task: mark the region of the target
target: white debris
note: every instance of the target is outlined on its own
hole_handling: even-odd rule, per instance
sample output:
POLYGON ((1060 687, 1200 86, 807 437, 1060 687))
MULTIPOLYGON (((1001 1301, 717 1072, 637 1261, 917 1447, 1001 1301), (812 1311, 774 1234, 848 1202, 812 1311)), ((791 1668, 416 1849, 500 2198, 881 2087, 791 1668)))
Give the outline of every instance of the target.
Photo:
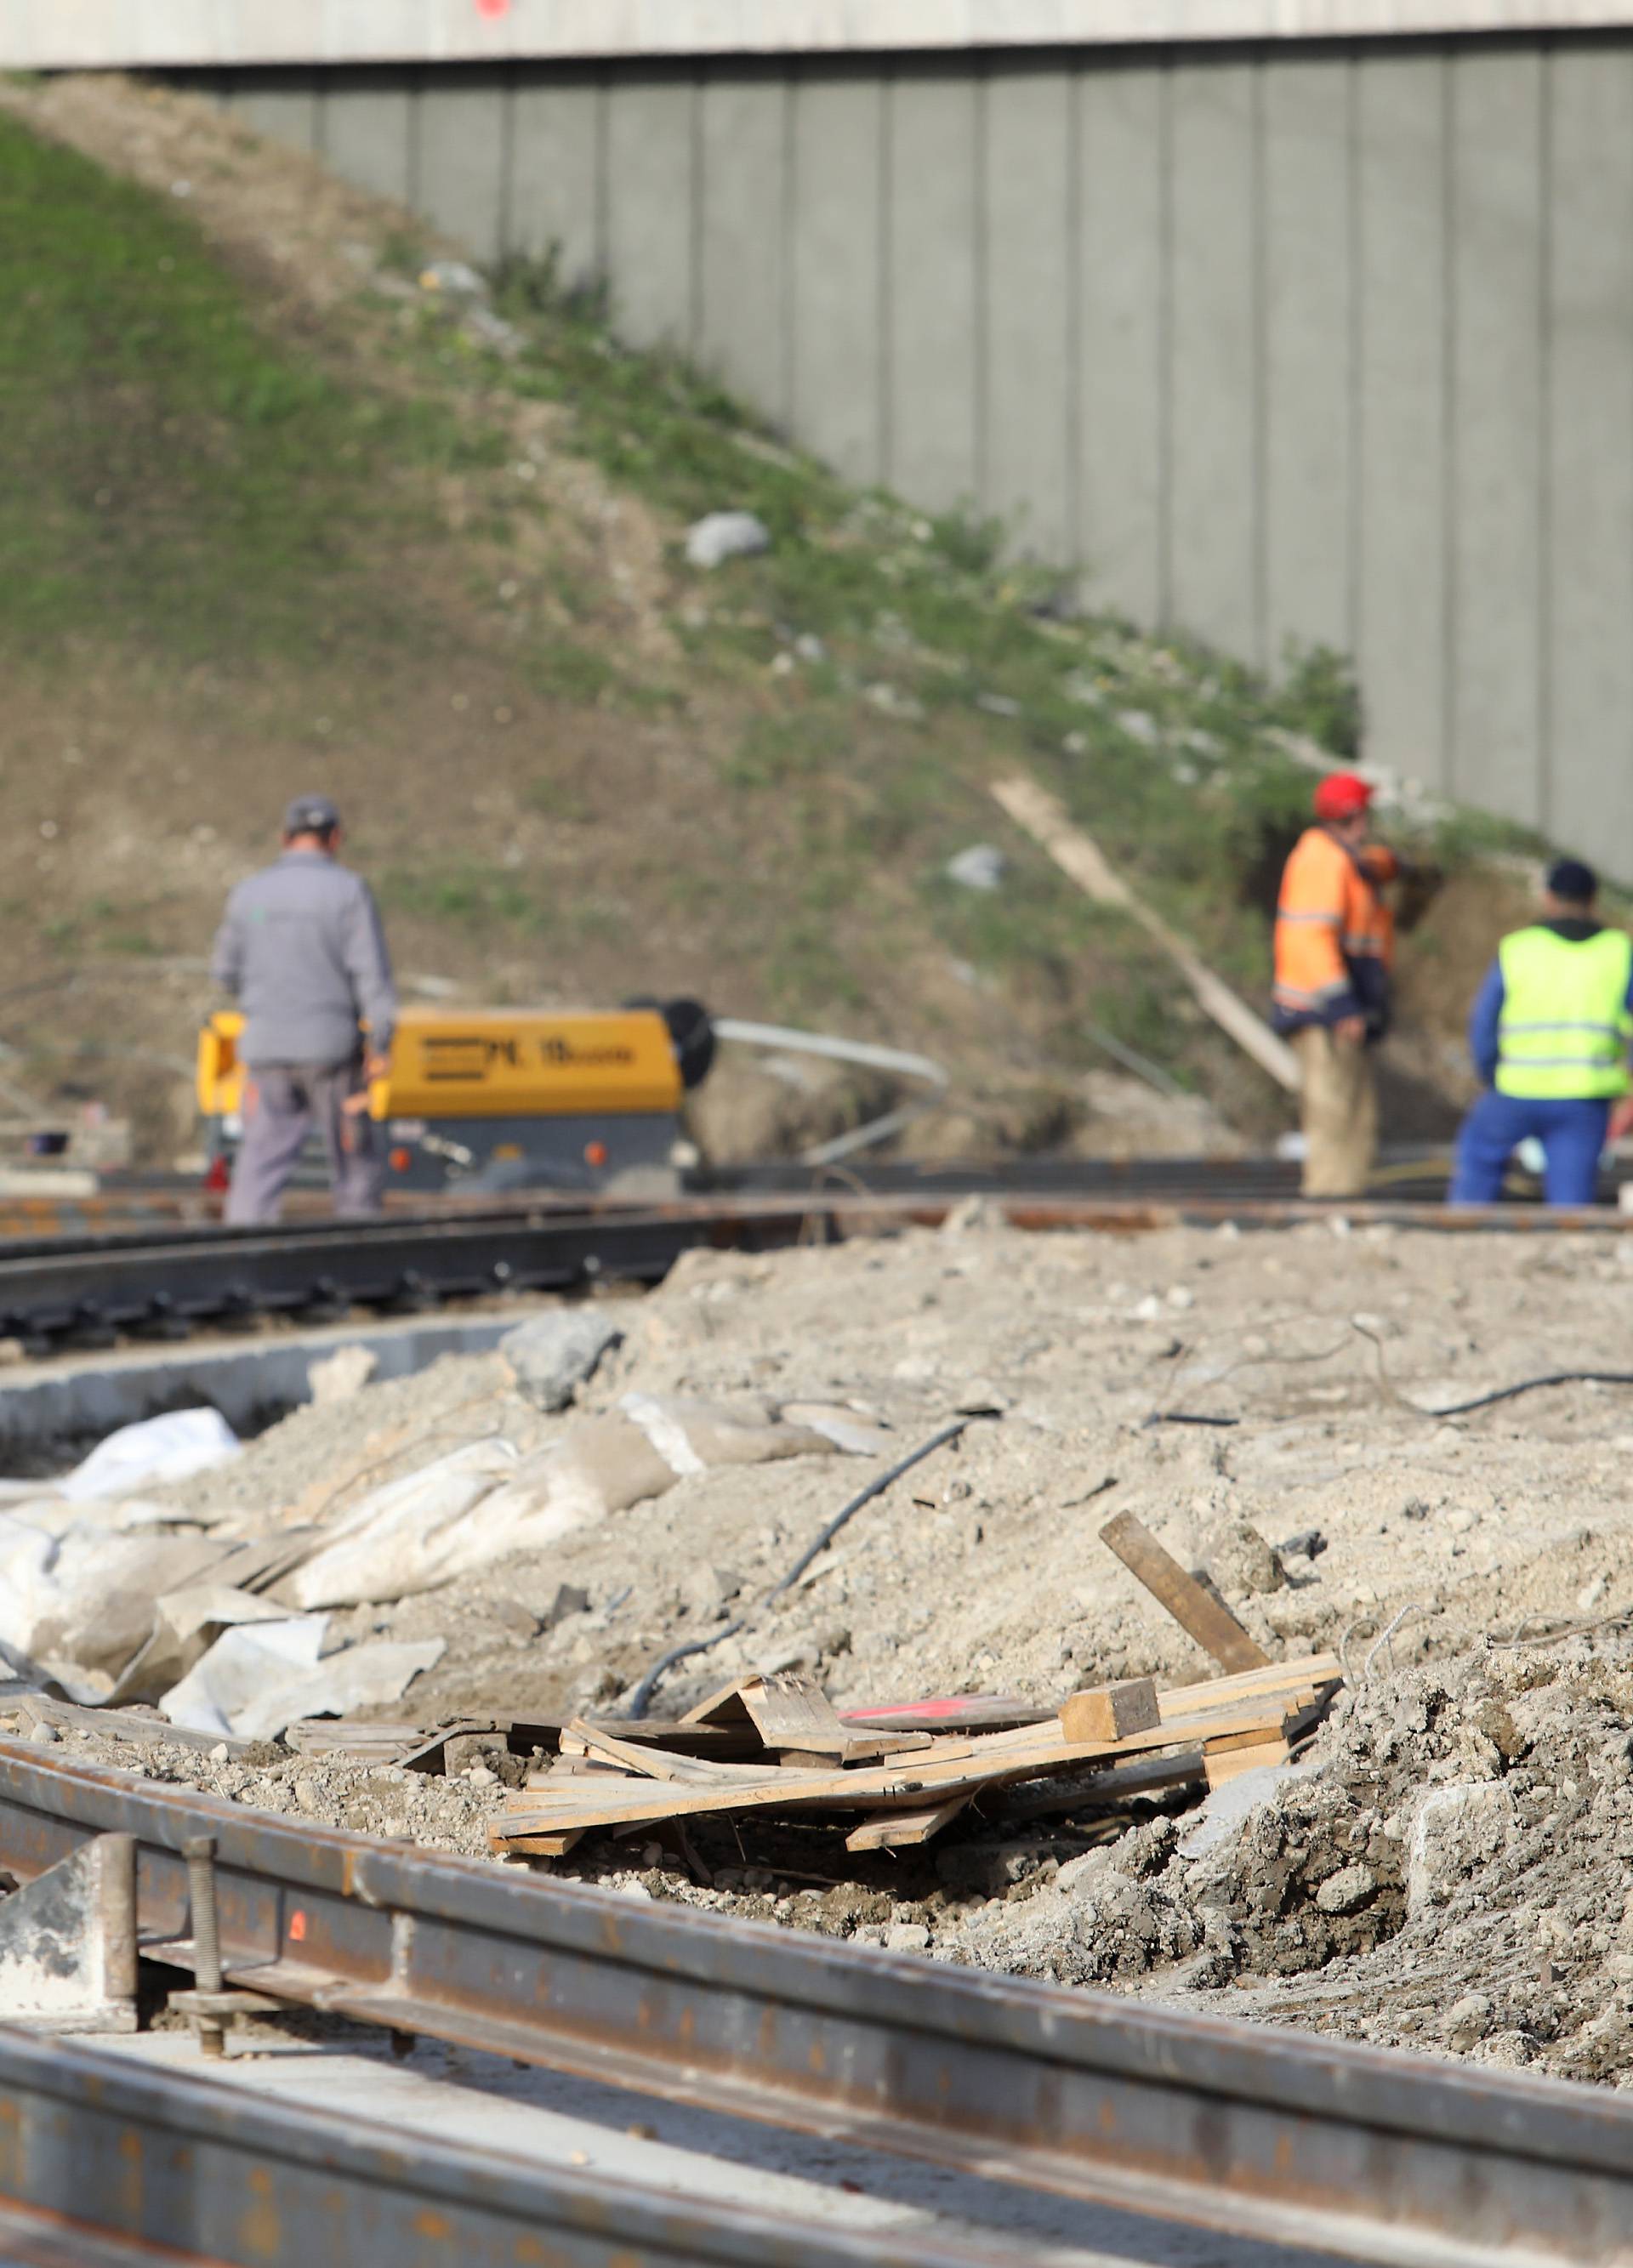
POLYGON ((743 511, 720 511, 706 515, 689 528, 685 546, 685 556, 692 566, 711 571, 733 557, 757 555, 771 549, 771 533, 755 513, 743 511))
POLYGON ((375 1351, 358 1343, 341 1347, 331 1355, 310 1363, 307 1375, 312 1402, 323 1406, 353 1398, 371 1381, 379 1365, 375 1351))
POLYGON ((242 1445, 216 1410, 206 1407, 168 1413, 122 1427, 107 1438, 56 1486, 59 1493, 73 1500, 123 1496, 141 1483, 158 1484, 181 1480, 238 1455, 242 1445))
POLYGON ((277 1737, 291 1722, 315 1716, 351 1714, 359 1709, 396 1702, 415 1676, 440 1661, 447 1642, 440 1638, 416 1643, 367 1643, 324 1657, 321 1651, 329 1617, 319 1614, 228 1628, 189 1674, 163 1697, 159 1706, 170 1722, 188 1728, 248 1739, 277 1737))
POLYGON ((1002 851, 993 844, 983 843, 972 845, 956 854, 948 860, 943 870, 948 879, 963 887, 983 892, 995 892, 1001 887, 1008 870, 1008 862, 1002 851))

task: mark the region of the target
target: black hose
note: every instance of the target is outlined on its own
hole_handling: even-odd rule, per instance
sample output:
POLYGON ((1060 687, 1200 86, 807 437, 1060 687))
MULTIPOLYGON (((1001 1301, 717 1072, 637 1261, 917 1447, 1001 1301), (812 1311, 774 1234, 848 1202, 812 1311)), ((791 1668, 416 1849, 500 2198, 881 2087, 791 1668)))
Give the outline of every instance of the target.
POLYGON ((767 1595, 773 1600, 793 1585, 821 1551, 856 1513, 934 1451, 959 1436, 976 1418, 968 1415, 953 1421, 864 1487, 826 1524, 791 1569, 767 1595))
POLYGON ((1441 1419, 1464 1415, 1541 1388, 1573 1383, 1633 1386, 1633 1373, 1586 1371, 1570 1371, 1532 1378, 1441 1409, 1422 1409, 1410 1404, 1422 1416, 1441 1419))
MULTIPOLYGON (((860 1510, 936 1449, 957 1438, 980 1417, 994 1413, 972 1413, 952 1421, 882 1474, 877 1475, 838 1512, 766 1596, 767 1604, 793 1585, 827 1544, 860 1510)), ((744 1628, 741 1617, 704 1638, 693 1639, 670 1650, 648 1669, 632 1695, 628 1717, 633 1721, 643 1717, 661 1678, 678 1661, 712 1648, 744 1628)))
POLYGON ((1239 1425, 1241 1420, 1236 1417, 1159 1410, 1152 1412, 1142 1423, 1142 1430, 1148 1430, 1159 1425, 1173 1425, 1207 1427, 1232 1428, 1239 1425))
POLYGON ((643 1718, 658 1683, 671 1668, 690 1656, 709 1650, 742 1629, 743 1624, 739 1618, 705 1638, 688 1641, 671 1649, 648 1669, 635 1690, 631 1701, 629 1715, 632 1721, 643 1718))

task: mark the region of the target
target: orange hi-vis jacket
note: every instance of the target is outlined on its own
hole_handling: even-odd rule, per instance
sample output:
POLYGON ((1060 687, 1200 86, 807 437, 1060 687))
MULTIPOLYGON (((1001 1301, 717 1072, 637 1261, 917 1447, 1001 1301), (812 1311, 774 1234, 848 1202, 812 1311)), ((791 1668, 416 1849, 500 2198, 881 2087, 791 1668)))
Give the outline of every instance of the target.
POLYGON ((1393 954, 1393 922, 1379 890, 1399 871, 1394 854, 1379 845, 1354 852, 1323 825, 1307 828, 1287 861, 1282 878, 1275 935, 1275 1023, 1284 1035, 1312 1024, 1330 1025, 1356 1015, 1366 1017, 1370 1035, 1380 1035, 1387 1020, 1388 978, 1393 954))

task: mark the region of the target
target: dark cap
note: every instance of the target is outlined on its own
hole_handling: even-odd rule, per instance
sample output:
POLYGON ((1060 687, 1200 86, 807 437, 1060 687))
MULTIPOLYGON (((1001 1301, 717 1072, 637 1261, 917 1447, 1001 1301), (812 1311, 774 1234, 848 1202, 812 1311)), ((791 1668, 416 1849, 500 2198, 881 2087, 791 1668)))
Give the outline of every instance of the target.
POLYGON ((295 798, 287 806, 284 819, 284 834, 288 836, 307 834, 327 834, 335 830, 340 823, 340 815, 335 803, 329 798, 320 795, 306 795, 295 798))
POLYGON ((1548 873, 1547 887, 1550 895, 1567 903, 1585 905, 1591 903, 1598 895, 1599 880, 1593 868, 1580 860, 1568 858, 1556 861, 1548 873))

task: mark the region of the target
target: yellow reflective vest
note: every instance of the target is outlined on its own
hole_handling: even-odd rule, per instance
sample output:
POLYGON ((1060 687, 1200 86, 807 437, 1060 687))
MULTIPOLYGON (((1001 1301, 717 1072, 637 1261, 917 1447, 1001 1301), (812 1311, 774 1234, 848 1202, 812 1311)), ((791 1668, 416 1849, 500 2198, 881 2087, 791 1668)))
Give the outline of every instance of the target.
POLYGON ((1611 927, 1579 941, 1566 940, 1548 926, 1537 925, 1510 934, 1498 948, 1504 997, 1498 1026, 1499 1059, 1494 1084, 1500 1094, 1531 1100, 1608 1099, 1633 1092, 1628 1061, 1633 1025, 1626 1005, 1633 971, 1633 937, 1611 927))

